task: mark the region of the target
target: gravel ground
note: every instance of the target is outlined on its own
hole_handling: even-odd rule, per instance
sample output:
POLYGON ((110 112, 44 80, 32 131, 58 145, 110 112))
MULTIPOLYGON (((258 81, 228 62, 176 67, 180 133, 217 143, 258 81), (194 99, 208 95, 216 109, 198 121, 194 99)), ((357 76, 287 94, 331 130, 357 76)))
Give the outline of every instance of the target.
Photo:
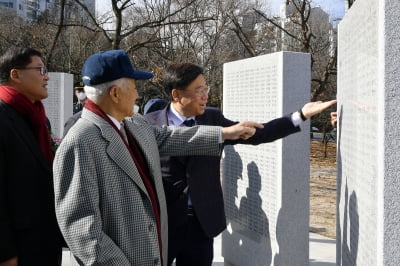
POLYGON ((323 144, 319 141, 312 140, 311 143, 310 166, 310 232, 317 233, 324 236, 332 238, 336 238, 336 144, 332 142, 329 142, 327 148, 325 158, 325 149, 323 144))

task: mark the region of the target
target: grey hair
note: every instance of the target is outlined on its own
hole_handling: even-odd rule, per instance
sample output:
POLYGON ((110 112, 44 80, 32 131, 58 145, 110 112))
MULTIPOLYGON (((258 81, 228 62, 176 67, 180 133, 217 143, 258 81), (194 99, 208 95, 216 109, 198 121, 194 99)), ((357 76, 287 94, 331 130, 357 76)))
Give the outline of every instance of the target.
POLYGON ((125 90, 125 84, 127 80, 127 78, 121 78, 116 80, 99 84, 91 86, 87 85, 84 86, 84 90, 86 94, 88 99, 89 99, 95 103, 98 104, 101 99, 106 95, 111 87, 116 86, 122 89, 123 90, 125 90))

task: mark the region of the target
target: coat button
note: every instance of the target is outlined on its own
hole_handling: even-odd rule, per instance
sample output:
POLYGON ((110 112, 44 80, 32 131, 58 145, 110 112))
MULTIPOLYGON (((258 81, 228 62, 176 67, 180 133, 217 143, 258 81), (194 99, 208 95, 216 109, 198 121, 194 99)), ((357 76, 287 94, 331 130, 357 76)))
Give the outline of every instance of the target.
POLYGON ((148 228, 149 232, 152 232, 154 227, 152 224, 149 224, 148 228))
POLYGON ((155 258, 154 260, 154 264, 157 265, 159 262, 159 258, 155 258))

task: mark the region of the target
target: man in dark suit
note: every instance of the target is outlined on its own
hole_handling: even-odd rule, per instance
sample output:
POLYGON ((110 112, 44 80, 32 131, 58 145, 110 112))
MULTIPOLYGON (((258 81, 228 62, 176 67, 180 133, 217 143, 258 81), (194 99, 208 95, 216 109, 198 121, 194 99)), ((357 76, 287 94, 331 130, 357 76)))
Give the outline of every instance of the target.
POLYGON ((54 194, 52 178, 52 164, 54 155, 52 149, 48 122, 41 100, 48 96, 46 87, 49 79, 40 52, 33 49, 12 47, 0 57, 0 119, 1 123, 0 138, 0 265, 39 266, 52 266, 61 264, 62 244, 62 237, 57 224, 54 205, 54 194))
MULTIPOLYGON (((220 156, 198 157, 161 157, 163 181, 166 196, 169 224, 169 243, 168 266, 176 259, 176 265, 199 266, 211 265, 213 257, 213 238, 225 229, 226 223, 220 177, 220 156)), ((206 107, 209 90, 203 74, 203 69, 196 65, 188 63, 172 65, 166 69, 163 80, 165 89, 172 99, 171 103, 165 109, 145 115, 146 119, 152 124, 161 125, 190 126, 194 124, 199 125, 215 125, 225 127, 238 123, 225 118, 219 109, 206 107)), ((255 135, 247 140, 224 141, 224 145, 241 143, 255 145, 273 141, 299 131, 301 122, 309 118, 313 115, 321 112, 337 101, 308 103, 298 111, 284 117, 276 119, 264 124, 264 129, 257 129, 255 135)))

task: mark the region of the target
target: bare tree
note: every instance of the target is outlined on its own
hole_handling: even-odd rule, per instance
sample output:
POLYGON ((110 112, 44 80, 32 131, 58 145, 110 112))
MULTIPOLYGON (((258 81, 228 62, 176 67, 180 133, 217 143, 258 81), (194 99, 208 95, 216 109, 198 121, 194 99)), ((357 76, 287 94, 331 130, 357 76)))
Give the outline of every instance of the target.
MULTIPOLYGON (((158 41, 146 44, 146 46, 135 51, 134 61, 136 65, 151 65, 155 76, 152 82, 152 86, 148 86, 144 89, 143 96, 143 102, 146 102, 149 98, 154 97, 168 98, 164 91, 161 82, 161 76, 165 67, 172 63, 189 62, 198 64, 203 66, 206 71, 206 75, 209 85, 212 89, 209 99, 209 104, 215 106, 220 106, 222 99, 222 65, 226 60, 224 49, 229 51, 230 47, 223 47, 221 40, 226 29, 220 10, 215 5, 215 1, 211 0, 202 0, 197 2, 183 11, 176 15, 175 20, 180 21, 184 21, 194 17, 205 18, 194 23, 169 23, 160 29, 155 38, 158 41)), ((175 3, 172 0, 171 4, 175 3)))
POLYGON ((6 9, 0 9, 0 41, 2 49, 6 50, 9 46, 31 47, 37 49, 41 51, 45 59, 49 58, 50 49, 55 32, 53 27, 49 27, 43 20, 43 16, 35 21, 26 21, 15 14, 6 9))
POLYGON ((274 25, 285 36, 282 41, 286 42, 282 48, 283 49, 295 51, 308 52, 311 54, 312 84, 311 101, 315 101, 333 93, 327 91, 334 88, 330 84, 335 83, 334 78, 336 75, 336 64, 337 60, 336 43, 334 40, 336 37, 336 29, 332 28, 327 14, 318 8, 311 8, 311 0, 288 0, 286 4, 289 10, 286 19, 287 22, 281 23, 277 22, 274 18, 268 18, 262 11, 255 10, 270 23, 274 25))
POLYGON ((222 67, 225 62, 277 51, 284 46, 289 50, 310 52, 312 56, 313 77, 313 98, 327 97, 333 88, 331 76, 335 74, 336 58, 334 51, 329 58, 327 51, 329 43, 322 33, 326 33, 325 29, 313 26, 309 0, 299 0, 287 1, 291 6, 292 12, 288 14, 287 19, 293 21, 290 27, 282 27, 282 23, 274 18, 270 18, 260 11, 262 7, 249 1, 227 0, 173 0, 157 1, 153 0, 125 1, 110 0, 110 11, 101 15, 92 13, 93 8, 84 4, 83 0, 58 0, 54 9, 44 13, 38 21, 31 23, 20 21, 14 16, 7 17, 2 15, 0 19, 0 50, 12 44, 30 46, 42 50, 47 58, 47 65, 50 70, 74 73, 76 82, 80 80, 80 73, 83 62, 90 55, 101 50, 116 49, 125 49, 130 55, 136 67, 153 71, 156 77, 150 82, 142 83, 142 101, 144 102, 153 97, 167 97, 162 88, 161 75, 166 66, 174 62, 193 62, 205 67, 208 84, 212 88, 209 100, 211 105, 220 106, 222 102, 222 67))
POLYGON ((324 17, 319 17, 314 14, 327 14, 323 12, 316 12, 316 8, 311 7, 312 0, 286 0, 287 10, 286 17, 281 18, 270 17, 256 7, 243 5, 241 6, 234 1, 232 1, 233 8, 227 10, 227 15, 231 21, 231 29, 236 35, 239 41, 243 46, 247 52, 247 56, 254 56, 265 53, 283 50, 306 52, 311 53, 312 87, 311 98, 313 101, 324 97, 328 89, 333 88, 328 85, 332 82, 332 78, 336 73, 336 47, 332 46, 331 38, 334 31, 330 26, 329 20, 328 16, 324 17), (249 25, 253 27, 249 29, 249 25))
POLYGON ((187 17, 183 20, 176 20, 177 15, 196 3, 196 0, 180 1, 176 1, 172 5, 170 1, 139 1, 135 2, 131 0, 110 0, 112 11, 106 13, 101 16, 96 16, 88 6, 82 0, 70 0, 80 7, 83 13, 87 16, 89 23, 85 24, 71 22, 60 25, 64 27, 76 26, 79 27, 85 27, 94 32, 101 32, 104 36, 106 40, 110 43, 111 49, 120 49, 123 41, 131 36, 144 29, 153 29, 146 40, 127 48, 128 51, 136 49, 141 47, 147 43, 154 42, 154 38, 161 27, 171 24, 189 24, 208 19, 203 17, 187 17), (165 12, 167 10, 170 12, 165 12))

